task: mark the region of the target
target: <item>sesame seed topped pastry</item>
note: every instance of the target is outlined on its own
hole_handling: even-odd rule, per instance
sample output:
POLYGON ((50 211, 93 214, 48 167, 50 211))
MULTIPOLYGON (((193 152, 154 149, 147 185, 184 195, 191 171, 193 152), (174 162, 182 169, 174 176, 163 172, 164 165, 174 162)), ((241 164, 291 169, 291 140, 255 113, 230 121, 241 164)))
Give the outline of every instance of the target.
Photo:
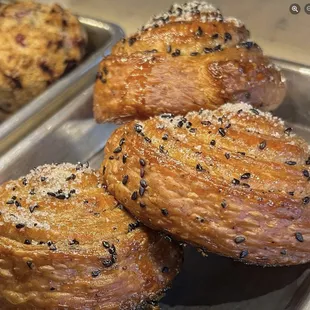
POLYGON ((134 35, 121 41, 113 47, 112 53, 101 62, 95 87, 94 98, 94 114, 97 122, 122 122, 133 119, 143 119, 163 113, 171 113, 183 115, 191 111, 197 111, 201 109, 214 109, 227 102, 248 102, 254 106, 267 110, 275 109, 282 101, 285 95, 286 87, 284 79, 280 72, 263 53, 259 46, 249 39, 249 32, 242 22, 234 18, 225 18, 218 9, 207 3, 198 1, 194 1, 181 5, 174 4, 169 11, 154 17, 134 35))
POLYGON ((67 10, 56 4, 49 5, 37 3, 33 1, 20 1, 0 6, 0 118, 0 122, 10 116, 10 115, 44 91, 49 85, 62 76, 80 62, 86 52, 87 36, 78 19, 67 10))
POLYGON ((261 112, 249 105, 243 104, 226 104, 213 111, 192 112, 183 117, 166 114, 143 121, 136 121, 125 124, 116 130, 107 143, 102 168, 104 172, 103 179, 109 191, 121 203, 139 220, 149 227, 166 232, 178 239, 189 243, 202 249, 249 263, 261 265, 292 265, 310 262, 310 152, 309 145, 302 139, 294 135, 291 128, 285 128, 283 121, 267 112, 261 112))
POLYGON ((101 186, 99 175, 90 169, 87 164, 60 164, 58 165, 45 165, 32 170, 26 177, 3 184, 0 189, 0 309, 141 309, 149 309, 161 296, 179 270, 181 259, 180 248, 170 240, 144 227, 127 213, 101 186))

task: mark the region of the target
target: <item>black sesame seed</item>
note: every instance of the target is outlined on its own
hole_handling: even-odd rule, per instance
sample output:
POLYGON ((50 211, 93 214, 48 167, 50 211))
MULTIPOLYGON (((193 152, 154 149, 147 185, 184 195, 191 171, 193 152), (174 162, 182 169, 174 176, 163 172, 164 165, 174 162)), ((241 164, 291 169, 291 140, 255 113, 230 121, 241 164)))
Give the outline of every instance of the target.
POLYGON ((145 192, 145 188, 141 186, 140 185, 139 191, 139 195, 142 197, 143 196, 145 192))
POLYGON ((122 151, 122 147, 120 146, 119 146, 112 152, 116 154, 121 152, 122 151))
POLYGON ((25 245, 31 245, 32 244, 31 240, 26 239, 24 242, 25 245))
POLYGON ((303 170, 303 172, 302 172, 305 177, 308 178, 310 177, 309 171, 307 170, 303 170))
POLYGON ((250 185, 246 183, 241 183, 241 186, 248 188, 250 188, 250 185))
POLYGON ((196 165, 196 170, 199 171, 204 171, 203 167, 199 164, 196 165))
POLYGON ((55 291, 56 290, 53 286, 52 288, 51 286, 50 291, 55 291))
POLYGON ((162 273, 169 273, 169 268, 165 266, 165 267, 162 268, 162 273))
POLYGON ((33 269, 34 265, 32 261, 27 261, 26 263, 29 268, 29 269, 33 269))
POLYGON ((171 56, 174 57, 180 56, 181 52, 179 49, 176 49, 175 52, 172 53, 171 56))
POLYGON ((289 127, 285 129, 284 132, 285 134, 290 135, 293 129, 290 127, 289 127))
POLYGON ((167 53, 171 53, 172 49, 171 45, 168 45, 166 49, 167 53))
POLYGON ((35 205, 30 206, 29 209, 30 213, 33 213, 35 209, 39 207, 36 203, 35 205))
POLYGON ((35 195, 35 190, 33 189, 31 189, 29 193, 31 195, 35 195))
POLYGON ((224 137, 226 134, 224 129, 223 128, 219 128, 218 132, 219 132, 222 137, 224 137))
POLYGON ((215 146, 216 145, 216 141, 215 140, 211 140, 210 145, 215 146))
POLYGON ((47 192, 47 195, 52 197, 56 197, 56 194, 52 192, 47 192))
POLYGON ((76 175, 75 174, 71 174, 70 176, 65 179, 67 180, 65 181, 74 180, 76 179, 76 175))
POLYGON ((212 123, 209 121, 201 121, 201 124, 206 126, 210 126, 212 123))
POLYGON ((137 39, 134 37, 132 37, 128 39, 128 43, 130 47, 131 46, 135 43, 137 39))
POLYGON ((92 271, 91 276, 94 278, 98 277, 100 275, 101 271, 99 270, 94 270, 96 271, 92 271))
POLYGON ((168 134, 164 134, 162 137, 162 140, 166 140, 164 141, 168 140, 168 134))
POLYGON ((55 245, 56 244, 51 244, 53 245, 49 246, 49 249, 52 251, 56 251, 57 249, 55 245))
POLYGON ((75 239, 69 241, 69 245, 79 245, 79 241, 75 239))
POLYGON ((286 255, 287 254, 287 250, 285 249, 284 249, 280 251, 281 256, 282 255, 286 255))
POLYGON ((25 227, 25 224, 19 223, 20 224, 16 224, 16 228, 19 229, 21 229, 25 227))
POLYGON ((220 34, 216 33, 212 35, 212 39, 216 39, 220 36, 218 35, 220 34))
POLYGON ((230 154, 229 153, 225 153, 225 155, 226 159, 230 159, 230 154))
POLYGON ((302 201, 304 205, 305 205, 309 204, 310 200, 310 197, 308 196, 307 196, 303 198, 302 201))
POLYGON ((298 163, 294 161, 286 161, 285 164, 290 165, 295 165, 298 163))
POLYGON ((141 208, 145 208, 146 206, 146 204, 142 202, 140 202, 140 206, 141 208))
POLYGON ((63 200, 67 198, 70 198, 65 195, 66 194, 61 193, 59 194, 57 194, 56 197, 58 199, 63 200))
POLYGON ((11 199, 7 201, 6 204, 11 205, 15 203, 16 202, 12 199, 11 199))
POLYGON ((218 45, 214 47, 213 50, 214 51, 221 51, 222 50, 222 46, 220 45, 218 45))
POLYGON ((125 164, 128 157, 127 153, 126 155, 125 153, 122 158, 122 162, 125 164))
POLYGON ((242 259, 248 256, 248 250, 244 250, 242 251, 241 252, 239 257, 241 258, 239 259, 242 259))
POLYGON ((124 206, 122 204, 118 203, 118 205, 116 207, 121 210, 125 209, 124 208, 124 206))
POLYGON ((310 157, 308 157, 308 158, 305 162, 306 165, 310 165, 310 157))
POLYGON ((237 185, 241 184, 240 183, 240 181, 239 180, 234 178, 232 182, 232 184, 237 185))
POLYGON ((125 138, 121 138, 121 140, 119 142, 119 146, 122 146, 125 142, 125 138))
POLYGON ((144 168, 142 166, 140 169, 140 177, 143 178, 145 174, 144 168))
POLYGON ((114 245, 115 244, 112 244, 108 251, 111 255, 116 255, 116 249, 114 245))
POLYGON ((139 162, 142 167, 143 167, 147 164, 146 163, 144 159, 140 159, 139 162))
POLYGON ((248 49, 252 48, 252 47, 256 45, 252 42, 250 41, 249 41, 245 42, 241 42, 240 45, 240 46, 244 47, 248 49))
POLYGON ((189 130, 191 133, 194 133, 198 130, 196 128, 192 128, 189 130))
POLYGON ((191 51, 190 56, 196 56, 200 54, 197 52, 192 52, 191 51))
POLYGON ((104 248, 109 249, 110 247, 110 246, 109 242, 105 241, 103 241, 102 244, 104 248))
POLYGON ((140 181, 140 185, 144 188, 146 188, 148 186, 146 180, 142 179, 140 181))
POLYGON ((135 124, 134 129, 137 133, 141 133, 142 131, 142 126, 139 124, 135 124))
POLYGON ((122 184, 125 185, 127 184, 129 176, 127 175, 125 175, 122 180, 122 184))
POLYGON ((255 114, 258 115, 260 114, 259 111, 253 108, 251 108, 250 111, 255 114))
POLYGON ((259 148, 260 150, 264 150, 266 148, 267 144, 267 143, 264 139, 261 143, 260 141, 259 148))
POLYGON ((296 240, 300 242, 304 242, 304 239, 302 233, 298 232, 296 232, 295 235, 296 240))
POLYGON ((248 179, 252 176, 251 175, 250 173, 243 173, 245 174, 241 175, 241 179, 248 179))
POLYGON ((226 32, 224 35, 225 42, 229 41, 227 40, 232 40, 232 37, 230 33, 226 32))
POLYGON ((150 138, 146 137, 145 136, 144 140, 149 143, 151 143, 152 142, 150 138))
POLYGON ((225 209, 227 206, 227 204, 225 200, 221 202, 221 207, 225 209))
POLYGON ((167 209, 163 208, 162 207, 161 212, 164 216, 168 216, 168 214, 169 214, 167 209))
POLYGON ((192 123, 191 122, 187 122, 186 127, 188 130, 192 125, 192 123))
POLYGON ((71 189, 70 192, 70 194, 75 194, 76 192, 76 190, 75 189, 71 189))
POLYGON ((236 244, 239 244, 245 241, 246 240, 245 237, 241 236, 236 236, 234 240, 236 244))
POLYGON ((137 191, 134 191, 131 196, 131 200, 137 200, 138 196, 138 195, 137 191))
POLYGON ((41 176, 40 180, 41 178, 41 182, 47 181, 46 180, 47 178, 43 176, 41 176))
POLYGON ((26 178, 24 178, 22 179, 22 183, 25 187, 28 183, 28 182, 26 178))
POLYGON ((134 230, 140 226, 140 222, 138 221, 134 223, 130 223, 128 226, 128 232, 130 232, 134 230))
POLYGON ((290 191, 292 192, 288 192, 289 195, 294 196, 294 191, 290 191))
POLYGON ((214 49, 210 48, 205 47, 203 51, 205 52, 203 53, 210 53, 214 51, 212 50, 214 49))
POLYGON ((162 145, 160 145, 159 148, 160 153, 164 153, 164 146, 162 145))
POLYGON ((16 196, 12 196, 11 199, 16 200, 18 198, 16 196))
POLYGON ((182 120, 177 123, 177 127, 181 128, 184 124, 182 120))
POLYGON ((174 118, 174 114, 168 113, 163 113, 165 114, 161 114, 160 117, 163 118, 174 118))
POLYGON ((203 35, 203 31, 201 27, 198 27, 197 31, 195 33, 196 36, 202 36, 203 35))
POLYGON ((20 202, 16 200, 15 203, 16 208, 17 207, 21 207, 21 206, 20 202))

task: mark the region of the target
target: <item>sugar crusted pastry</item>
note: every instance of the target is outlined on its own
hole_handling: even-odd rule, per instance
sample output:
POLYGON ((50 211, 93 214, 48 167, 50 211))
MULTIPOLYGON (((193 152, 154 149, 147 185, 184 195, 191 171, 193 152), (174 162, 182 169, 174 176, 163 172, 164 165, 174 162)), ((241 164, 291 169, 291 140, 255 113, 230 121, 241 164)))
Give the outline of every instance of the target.
POLYGON ((33 1, 19 1, 19 2, 7 4, 0 4, 0 117, 0 122, 4 120, 21 107, 30 101, 45 90, 49 85, 58 79, 80 62, 86 51, 87 39, 86 33, 76 17, 67 10, 56 4, 49 5, 37 3, 33 1))
POLYGON ((149 309, 158 300, 179 270, 181 258, 180 248, 166 238, 146 228, 128 214, 101 186, 99 175, 91 170, 87 165, 60 164, 40 166, 25 177, 15 181, 8 182, 0 187, 0 304, 6 309, 110 309, 149 309))
POLYGON ((175 117, 169 113, 144 121, 135 121, 124 125, 117 129, 108 141, 102 166, 104 179, 109 191, 138 219, 151 228, 166 232, 178 239, 192 244, 202 249, 249 263, 261 265, 292 265, 310 262, 310 233, 309 229, 310 215, 309 207, 310 199, 310 156, 309 145, 302 139, 294 135, 291 128, 285 128, 283 121, 266 112, 259 111, 246 104, 227 104, 214 111, 191 112, 184 117, 175 117))
POLYGON ((94 114, 97 122, 123 122, 133 119, 143 119, 163 113, 171 113, 183 115, 191 111, 197 111, 201 109, 214 109, 227 102, 248 102, 254 106, 267 110, 275 109, 282 101, 285 95, 286 87, 284 78, 279 70, 263 53, 257 44, 251 41, 249 37, 249 32, 240 20, 228 17, 224 18, 219 10, 204 2, 194 1, 183 5, 173 5, 169 11, 154 17, 136 34, 121 41, 113 48, 112 53, 101 62, 95 87, 94 98, 94 114))

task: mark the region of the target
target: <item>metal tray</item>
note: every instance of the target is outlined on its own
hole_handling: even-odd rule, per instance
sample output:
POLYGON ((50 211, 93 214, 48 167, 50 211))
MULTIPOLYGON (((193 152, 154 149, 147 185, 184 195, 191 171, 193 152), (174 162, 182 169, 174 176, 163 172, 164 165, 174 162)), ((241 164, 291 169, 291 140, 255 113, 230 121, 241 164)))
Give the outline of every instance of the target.
POLYGON ((83 17, 79 17, 79 20, 84 27, 88 35, 87 53, 83 61, 75 69, 55 83, 40 95, 24 107, 14 114, 4 122, 0 124, 0 155, 2 154, 23 137, 58 110, 86 87, 90 85, 94 82, 97 66, 104 55, 108 54, 111 47, 124 35, 120 27, 114 24, 91 18, 83 17))
MULTIPOLYGON (((211 255, 203 257, 191 247, 185 247, 185 262, 181 273, 176 279, 172 288, 162 302, 162 309, 171 309, 256 310, 306 309, 308 292, 305 288, 309 289, 308 265, 276 268, 265 268, 245 265, 227 258, 211 255)), ((109 136, 116 126, 112 124, 97 125, 94 121, 92 115, 92 85, 85 90, 81 92, 64 107, 0 158, 0 183, 12 178, 16 178, 27 173, 32 168, 43 163, 89 161, 92 168, 98 168, 102 158, 102 150, 109 136)), ((283 69, 288 81, 288 93, 284 103, 275 113, 285 119, 289 126, 294 127, 296 132, 302 136, 310 143, 310 93, 308 89, 310 82, 310 69, 296 64, 274 60, 283 69)))

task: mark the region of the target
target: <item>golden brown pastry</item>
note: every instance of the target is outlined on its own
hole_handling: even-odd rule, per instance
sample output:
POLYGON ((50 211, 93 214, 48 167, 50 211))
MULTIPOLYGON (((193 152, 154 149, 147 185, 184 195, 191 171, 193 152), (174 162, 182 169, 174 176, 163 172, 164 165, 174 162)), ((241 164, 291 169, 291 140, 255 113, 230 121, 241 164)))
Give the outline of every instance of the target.
POLYGON ((0 6, 0 118, 0 122, 9 116, 18 109, 38 95, 52 83, 80 62, 85 53, 87 38, 84 30, 76 17, 66 10, 55 4, 50 5, 42 4, 31 1, 23 1, 0 6))
POLYGON ((262 265, 290 265, 310 262, 310 154, 309 145, 291 132, 291 128, 285 128, 283 121, 266 112, 261 112, 246 104, 227 104, 214 111, 191 112, 184 117, 173 117, 170 113, 144 121, 135 121, 118 128, 107 143, 102 168, 104 172, 104 180, 110 193, 138 219, 151 228, 166 232, 179 239, 206 250, 246 262, 262 265))
POLYGON ((249 32, 241 22, 233 18, 224 18, 219 10, 204 2, 195 1, 182 5, 175 5, 166 13, 156 16, 136 34, 119 42, 113 49, 112 54, 101 62, 95 87, 94 98, 94 114, 97 122, 122 122, 133 119, 143 119, 163 113, 171 113, 183 115, 191 111, 197 111, 201 109, 214 109, 227 102, 250 102, 253 106, 268 110, 275 109, 282 101, 285 95, 286 86, 283 77, 279 71, 263 53, 256 43, 249 41, 249 32))
POLYGON ((150 306, 160 297, 179 270, 181 257, 179 247, 167 239, 142 226, 117 204, 113 197, 103 190, 98 175, 85 165, 60 164, 62 165, 45 165, 31 171, 29 175, 16 181, 10 181, 0 187, 0 309, 140 309, 150 306))

